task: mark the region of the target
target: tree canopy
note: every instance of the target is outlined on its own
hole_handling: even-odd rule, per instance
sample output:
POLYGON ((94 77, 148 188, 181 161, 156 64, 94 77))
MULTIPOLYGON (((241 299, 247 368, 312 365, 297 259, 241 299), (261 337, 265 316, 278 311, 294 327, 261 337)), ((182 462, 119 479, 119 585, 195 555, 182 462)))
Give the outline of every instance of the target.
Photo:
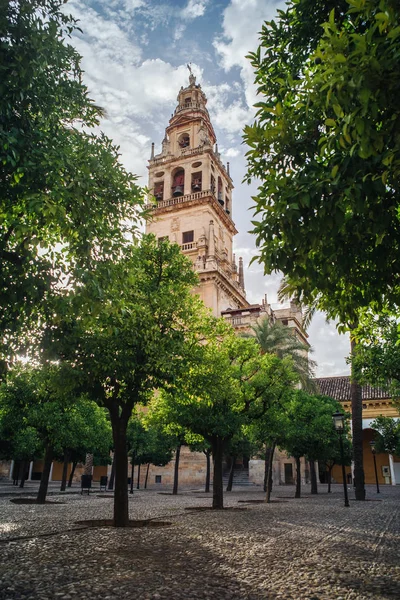
POLYGON ((287 10, 279 12, 277 21, 266 22, 262 28, 259 48, 248 56, 254 68, 260 99, 255 124, 245 128, 245 140, 250 148, 248 152, 248 178, 261 178, 255 202, 254 231, 260 251, 259 258, 268 273, 280 269, 296 286, 299 294, 307 304, 318 298, 319 307, 338 317, 344 323, 351 323, 360 307, 381 302, 383 297, 392 302, 398 301, 400 270, 399 250, 400 234, 398 184, 400 161, 398 90, 399 78, 398 62, 400 54, 399 5, 395 0, 349 0, 345 2, 318 2, 314 12, 314 1, 298 0, 289 3, 287 10))
POLYGON ((48 295, 60 278, 64 285, 75 265, 90 267, 99 256, 115 255, 136 230, 142 199, 135 177, 126 171, 119 162, 118 149, 105 135, 92 133, 90 129, 99 124, 103 111, 90 99, 87 88, 82 82, 83 73, 78 52, 68 42, 68 38, 77 27, 77 22, 63 10, 64 0, 11 0, 2 2, 0 18, 0 256, 1 264, 0 295, 0 351, 6 356, 15 346, 17 332, 26 321, 46 312, 48 295))
POLYGON ((382 313, 378 316, 368 312, 363 317, 357 332, 359 343, 353 360, 362 380, 374 386, 380 386, 387 390, 388 394, 391 394, 395 402, 400 406, 400 342, 399 327, 396 316, 388 313, 382 313))
MULTIPOLYGON (((190 369, 174 381, 174 386, 166 393, 162 393, 156 402, 164 404, 164 411, 171 423, 176 423, 188 430, 203 437, 211 445, 214 467, 213 494, 213 508, 223 508, 222 469, 223 454, 229 442, 236 436, 240 437, 242 428, 245 424, 263 417, 270 405, 277 401, 296 380, 289 361, 283 361, 273 355, 266 354, 262 355, 255 340, 237 337, 233 331, 226 330, 224 335, 211 336, 204 344, 197 347, 196 357, 192 353, 190 369)), ((222 321, 221 326, 226 326, 222 321)))

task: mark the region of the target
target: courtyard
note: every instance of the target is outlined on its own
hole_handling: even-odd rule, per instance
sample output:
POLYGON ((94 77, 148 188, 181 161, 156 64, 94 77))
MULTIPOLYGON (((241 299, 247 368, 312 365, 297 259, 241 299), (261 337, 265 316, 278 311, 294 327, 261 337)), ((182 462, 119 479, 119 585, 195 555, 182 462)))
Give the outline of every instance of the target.
POLYGON ((130 498, 130 515, 132 519, 150 520, 151 527, 120 529, 79 525, 77 521, 112 518, 113 493, 94 490, 89 496, 80 494, 77 487, 61 495, 55 486, 51 488, 47 505, 15 504, 12 499, 34 497, 36 486, 30 483, 24 491, 4 483, 0 488, 1 533, 0 599, 115 599, 124 598, 164 600, 221 599, 253 600, 265 598, 324 600, 350 600, 400 598, 399 536, 400 532, 400 487, 383 486, 379 496, 373 486, 367 486, 367 502, 354 502, 350 491, 350 508, 343 507, 342 486, 334 485, 332 494, 327 494, 326 486, 321 485, 318 496, 310 496, 308 485, 304 487, 302 500, 294 500, 294 488, 287 486, 275 487, 270 505, 260 503, 264 495, 259 487, 242 488, 225 495, 225 511, 201 510, 211 506, 211 496, 199 490, 182 491, 178 496, 154 491, 136 490, 130 498))

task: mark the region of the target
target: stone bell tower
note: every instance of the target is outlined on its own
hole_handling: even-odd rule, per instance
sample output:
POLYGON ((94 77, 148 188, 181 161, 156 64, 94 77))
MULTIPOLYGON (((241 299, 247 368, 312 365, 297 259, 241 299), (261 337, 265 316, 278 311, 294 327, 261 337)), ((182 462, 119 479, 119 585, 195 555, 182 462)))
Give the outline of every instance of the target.
POLYGON ((155 234, 159 238, 168 237, 170 241, 179 244, 182 250, 193 262, 201 283, 195 291, 216 317, 228 309, 242 309, 248 306, 245 295, 242 259, 237 266, 233 252, 233 236, 237 233, 232 217, 232 196, 233 184, 229 172, 229 162, 226 167, 222 162, 218 150, 215 133, 206 107, 207 99, 189 66, 189 86, 179 89, 178 104, 165 131, 161 152, 154 156, 154 143, 149 162, 149 176, 150 204, 154 218, 147 226, 147 232, 155 234))

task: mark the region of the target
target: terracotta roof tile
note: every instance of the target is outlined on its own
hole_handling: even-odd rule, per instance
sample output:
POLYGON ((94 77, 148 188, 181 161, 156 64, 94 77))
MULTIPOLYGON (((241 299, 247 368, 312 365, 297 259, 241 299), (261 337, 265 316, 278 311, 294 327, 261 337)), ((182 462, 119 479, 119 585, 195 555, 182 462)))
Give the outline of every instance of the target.
MULTIPOLYGON (((339 377, 316 378, 315 380, 319 388, 321 394, 329 396, 339 401, 351 401, 351 393, 350 376, 343 376, 339 377)), ((362 386, 362 400, 383 399, 391 398, 390 393, 382 387, 373 387, 367 384, 362 386)))

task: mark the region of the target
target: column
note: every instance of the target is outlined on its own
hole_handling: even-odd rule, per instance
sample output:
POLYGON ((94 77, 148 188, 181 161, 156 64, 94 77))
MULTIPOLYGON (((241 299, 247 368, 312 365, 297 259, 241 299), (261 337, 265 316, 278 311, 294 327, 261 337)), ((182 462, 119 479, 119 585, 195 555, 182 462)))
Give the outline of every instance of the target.
POLYGON ((53 467, 54 463, 55 462, 52 462, 49 476, 49 482, 52 482, 53 467))
POLYGON ((391 485, 396 485, 396 480, 395 476, 394 467, 393 455, 391 454, 389 454, 389 463, 391 479, 391 485))
POLYGON ((13 472, 15 461, 13 460, 11 460, 10 468, 9 473, 9 478, 12 479, 13 472))
POLYGON ((33 461, 31 461, 29 467, 28 481, 31 481, 32 479, 33 465, 33 461))

